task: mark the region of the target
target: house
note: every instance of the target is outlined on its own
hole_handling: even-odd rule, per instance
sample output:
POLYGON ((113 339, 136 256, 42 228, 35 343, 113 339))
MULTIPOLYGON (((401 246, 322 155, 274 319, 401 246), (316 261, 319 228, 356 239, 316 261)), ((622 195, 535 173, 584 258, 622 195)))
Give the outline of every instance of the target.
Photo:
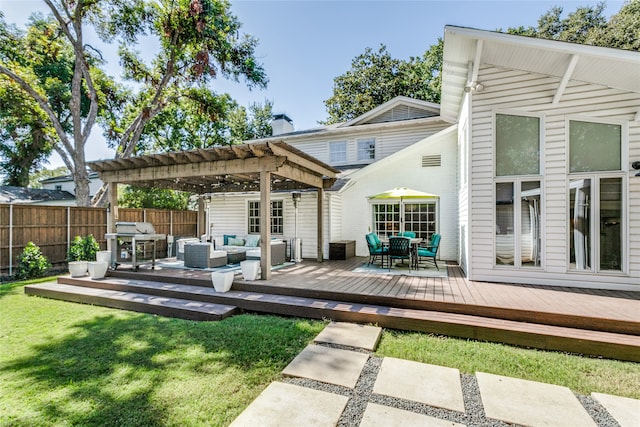
MULTIPOLYGON (((342 171, 334 188, 324 192, 324 241, 355 240, 357 255, 368 255, 364 235, 371 231, 382 233, 401 228, 417 230, 423 238, 436 231, 443 236, 439 258, 458 262, 470 280, 630 290, 640 290, 640 180, 632 166, 640 157, 640 53, 636 52, 546 40, 447 25, 445 32, 441 106, 400 96, 349 122, 303 131, 293 131, 288 116, 278 118, 287 122, 273 127, 284 131, 265 141, 282 141, 342 171), (401 185, 439 196, 423 200, 379 202, 369 196, 401 185)), ((315 212, 317 192, 272 193, 272 235, 286 239, 300 238, 302 257, 317 257, 315 212)), ((254 193, 212 194, 208 206, 209 235, 257 233, 259 194, 254 193)), ((328 243, 322 249, 324 258, 328 258, 328 243)))
POLYGON ((0 186, 0 204, 23 204, 44 205, 67 206, 75 206, 75 196, 67 191, 61 190, 38 189, 10 186, 0 186))
MULTIPOLYGON (((40 180, 43 189, 67 191, 75 196, 75 183, 71 174, 59 176, 40 180)), ((90 171, 88 175, 89 179, 89 193, 91 197, 99 190, 103 183, 99 178, 98 173, 90 171)))
POLYGON ((616 289, 640 290, 640 179, 631 165, 640 158, 640 53, 622 50, 531 38, 465 28, 447 26, 445 32, 441 115, 458 124, 458 261, 471 280, 616 289))
MULTIPOLYGON (((329 242, 337 240, 355 240, 356 254, 364 256, 369 253, 363 236, 372 230, 390 232, 401 228, 418 231, 418 235, 427 238, 435 231, 455 233, 456 222, 445 221, 445 225, 440 225, 440 215, 455 215, 456 205, 455 171, 456 167, 456 128, 453 123, 442 119, 438 105, 405 97, 397 97, 371 111, 348 122, 302 131, 293 131, 291 119, 284 115, 275 116, 272 128, 289 130, 255 142, 282 141, 341 171, 336 184, 324 193, 324 237, 323 258, 329 258, 329 242), (442 196, 437 198, 412 201, 401 206, 399 201, 369 201, 367 197, 397 186, 405 186, 442 196), (401 222, 401 209, 406 212, 410 220, 401 222), (373 209, 377 218, 374 224, 373 209)), ((289 240, 296 238, 301 239, 301 257, 306 258, 317 258, 316 191, 295 191, 272 194, 272 236, 289 240)), ((259 193, 213 193, 208 204, 209 235, 219 238, 224 235, 244 235, 258 233, 259 193)), ((445 259, 455 259, 457 252, 456 242, 444 242, 441 249, 445 259)))

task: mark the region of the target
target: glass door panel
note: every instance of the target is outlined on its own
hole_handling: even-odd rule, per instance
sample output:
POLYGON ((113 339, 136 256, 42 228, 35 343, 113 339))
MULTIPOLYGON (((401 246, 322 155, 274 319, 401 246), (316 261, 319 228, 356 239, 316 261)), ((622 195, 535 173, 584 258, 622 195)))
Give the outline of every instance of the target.
POLYGON ((600 269, 618 271, 622 270, 622 237, 621 233, 622 215, 622 178, 604 178, 600 180, 599 202, 600 246, 600 269))

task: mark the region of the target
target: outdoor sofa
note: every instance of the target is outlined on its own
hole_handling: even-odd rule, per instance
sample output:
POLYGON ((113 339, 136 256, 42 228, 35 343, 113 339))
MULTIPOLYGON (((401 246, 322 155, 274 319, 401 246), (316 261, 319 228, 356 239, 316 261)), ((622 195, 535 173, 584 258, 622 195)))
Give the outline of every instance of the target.
MULTIPOLYGON (((241 236, 233 235, 224 235, 222 236, 214 236, 213 240, 215 244, 215 249, 230 252, 236 252, 243 251, 246 255, 246 259, 251 260, 258 260, 261 258, 260 235, 254 235, 241 236)), ((270 241, 271 249, 271 266, 282 264, 286 262, 286 243, 281 239, 274 238, 270 241)))

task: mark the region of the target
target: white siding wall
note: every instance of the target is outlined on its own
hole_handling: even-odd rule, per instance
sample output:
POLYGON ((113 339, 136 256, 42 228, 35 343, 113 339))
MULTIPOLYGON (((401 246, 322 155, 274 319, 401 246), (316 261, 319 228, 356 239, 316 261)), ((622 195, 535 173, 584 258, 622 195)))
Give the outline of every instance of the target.
POLYGON ((585 274, 567 273, 567 151, 566 119, 577 116, 589 118, 615 120, 629 124, 629 161, 623 165, 623 170, 629 168, 630 161, 640 159, 640 123, 632 121, 640 103, 640 95, 571 80, 558 105, 550 105, 560 79, 528 73, 491 67, 481 67, 479 80, 485 84, 485 90, 473 96, 471 140, 472 160, 471 202, 472 218, 472 264, 470 280, 494 280, 518 283, 547 284, 625 289, 637 289, 640 282, 640 178, 629 177, 628 210, 629 227, 628 232, 629 240, 627 257, 629 261, 628 275, 585 274), (493 241, 493 178, 494 174, 493 131, 492 115, 496 110, 542 114, 544 157, 542 164, 544 177, 543 190, 543 270, 498 268, 493 268, 494 263, 492 247, 493 241))
POLYGON ((468 207, 469 202, 470 140, 469 133, 470 127, 469 118, 470 98, 467 96, 463 102, 458 124, 458 159, 457 163, 458 179, 458 232, 459 238, 457 262, 465 273, 469 275, 469 239, 470 227, 468 207))
POLYGON ((449 125, 443 122, 434 122, 414 127, 409 127, 359 130, 355 125, 349 134, 317 135, 312 135, 307 138, 287 142, 291 145, 330 165, 329 148, 329 143, 333 141, 347 141, 347 162, 341 164, 361 164, 367 162, 357 161, 357 139, 376 138, 376 160, 380 160, 428 136, 436 133, 449 125))
MULTIPOLYGON (((259 201, 260 197, 258 192, 239 194, 235 193, 214 195, 211 202, 208 206, 210 227, 213 238, 220 237, 226 234, 234 234, 240 236, 248 235, 248 200, 259 201)), ((302 239, 302 258, 316 258, 317 250, 317 192, 303 192, 298 207, 298 237, 302 239)), ((335 194, 325 193, 324 210, 324 235, 325 243, 323 253, 326 259, 328 256, 328 245, 329 239, 340 239, 341 205, 340 197, 335 194)), ((295 235, 296 214, 290 193, 272 193, 271 200, 283 200, 284 214, 284 235, 271 235, 275 238, 285 239, 288 244, 295 235)))
POLYGON ((458 227, 457 222, 458 212, 456 182, 457 146, 455 129, 445 134, 420 141, 410 148, 376 165, 370 166, 370 170, 358 176, 356 181, 341 192, 343 209, 342 238, 356 241, 356 255, 361 256, 368 256, 368 250, 365 240, 365 234, 371 232, 373 224, 372 211, 368 196, 380 193, 395 187, 405 186, 417 190, 439 195, 438 210, 438 231, 443 236, 438 256, 444 260, 456 260, 458 253, 458 227), (437 167, 422 167, 421 162, 422 156, 441 155, 442 163, 437 167))

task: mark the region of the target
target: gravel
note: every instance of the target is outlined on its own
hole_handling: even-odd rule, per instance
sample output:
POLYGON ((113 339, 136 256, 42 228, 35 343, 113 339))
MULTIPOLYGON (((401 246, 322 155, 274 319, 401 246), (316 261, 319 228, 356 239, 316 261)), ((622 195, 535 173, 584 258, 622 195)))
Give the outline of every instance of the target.
MULTIPOLYGON (((301 378, 289 378, 284 381, 293 384, 349 397, 347 405, 338 423, 339 427, 358 426, 362 419, 366 406, 370 402, 413 412, 469 426, 497 427, 513 425, 504 422, 492 419, 486 417, 483 406, 477 381, 475 375, 461 374, 461 382, 465 405, 465 413, 435 407, 412 401, 372 393, 373 387, 382 362, 382 358, 376 357, 370 352, 359 349, 327 344, 319 344, 331 347, 351 350, 371 354, 354 389, 346 387, 328 384, 313 380, 301 378)), ((592 418, 598 427, 621 427, 599 403, 589 396, 575 394, 576 396, 592 418)))

